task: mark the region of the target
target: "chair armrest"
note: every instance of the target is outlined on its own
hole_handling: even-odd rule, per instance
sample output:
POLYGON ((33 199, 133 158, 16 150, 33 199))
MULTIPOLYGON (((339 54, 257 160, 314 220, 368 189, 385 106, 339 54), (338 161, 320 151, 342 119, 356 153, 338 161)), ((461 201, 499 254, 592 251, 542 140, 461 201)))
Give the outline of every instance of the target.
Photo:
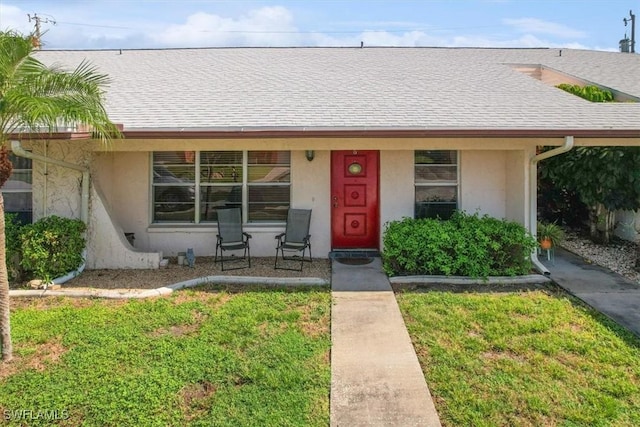
POLYGON ((245 232, 242 233, 247 239, 252 238, 252 235, 249 234, 245 232))
POLYGON ((281 233, 277 235, 276 234, 275 239, 280 239, 284 236, 285 236, 286 233, 281 233))

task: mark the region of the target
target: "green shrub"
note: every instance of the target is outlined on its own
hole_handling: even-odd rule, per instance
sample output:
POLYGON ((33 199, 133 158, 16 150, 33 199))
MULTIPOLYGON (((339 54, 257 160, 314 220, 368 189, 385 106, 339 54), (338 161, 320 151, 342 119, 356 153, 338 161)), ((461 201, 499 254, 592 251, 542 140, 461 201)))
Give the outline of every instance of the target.
POLYGON ((605 90, 593 85, 582 86, 578 85, 573 85, 564 83, 557 85, 558 88, 592 102, 614 102, 614 97, 611 91, 605 90))
POLYGON ((527 274, 530 270, 531 265, 529 256, 536 246, 536 241, 522 225, 477 214, 471 215, 456 211, 450 220, 445 221, 434 219, 416 219, 406 218, 400 221, 394 221, 387 224, 384 236, 384 271, 390 275, 450 275, 480 277, 527 274))
POLYGON ((85 224, 80 220, 50 216, 24 227, 21 234, 22 250, 21 266, 29 273, 38 278, 48 281, 65 274, 78 268, 83 262, 82 253, 85 247, 85 240, 83 234, 86 228, 85 224))
POLYGON ((6 260, 8 276, 10 282, 17 280, 21 277, 22 271, 19 264, 21 253, 21 243, 20 236, 23 225, 17 218, 17 214, 11 213, 7 213, 5 216, 5 238, 6 260))

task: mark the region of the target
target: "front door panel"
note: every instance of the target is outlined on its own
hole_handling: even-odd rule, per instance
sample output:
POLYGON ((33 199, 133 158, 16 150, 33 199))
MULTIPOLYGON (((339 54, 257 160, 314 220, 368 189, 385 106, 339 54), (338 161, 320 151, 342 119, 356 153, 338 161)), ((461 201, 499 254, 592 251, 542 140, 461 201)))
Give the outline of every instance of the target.
POLYGON ((332 249, 377 249, 379 244, 379 216, 378 195, 379 151, 357 151, 332 151, 332 199, 332 249))

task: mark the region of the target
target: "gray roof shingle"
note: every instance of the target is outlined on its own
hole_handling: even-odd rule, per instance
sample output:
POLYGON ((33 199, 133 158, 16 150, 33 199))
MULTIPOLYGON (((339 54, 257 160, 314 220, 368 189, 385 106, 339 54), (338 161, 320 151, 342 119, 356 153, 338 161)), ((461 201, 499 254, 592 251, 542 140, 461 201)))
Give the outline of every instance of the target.
POLYGON ((223 130, 236 128, 321 129, 538 129, 640 129, 640 103, 595 104, 571 95, 515 70, 510 64, 531 64, 545 66, 640 98, 640 55, 596 51, 544 49, 422 48, 213 48, 193 49, 70 51, 40 51, 36 57, 47 64, 58 63, 70 69, 86 59, 113 80, 107 92, 106 106, 112 121, 124 124, 126 130, 183 129, 223 130))

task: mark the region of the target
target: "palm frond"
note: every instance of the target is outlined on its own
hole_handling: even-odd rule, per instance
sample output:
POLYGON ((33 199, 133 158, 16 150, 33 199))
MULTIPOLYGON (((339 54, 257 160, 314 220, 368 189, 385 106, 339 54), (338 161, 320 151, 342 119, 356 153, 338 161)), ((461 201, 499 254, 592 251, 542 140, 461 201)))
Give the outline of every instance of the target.
POLYGON ((19 129, 33 130, 42 129, 53 131, 61 124, 80 124, 88 126, 94 132, 94 137, 105 143, 122 135, 110 120, 104 106, 104 91, 109 82, 108 76, 100 73, 90 63, 83 61, 71 73, 58 66, 46 66, 32 56, 33 48, 28 38, 21 38, 12 33, 0 33, 0 131, 4 136, 19 129))

